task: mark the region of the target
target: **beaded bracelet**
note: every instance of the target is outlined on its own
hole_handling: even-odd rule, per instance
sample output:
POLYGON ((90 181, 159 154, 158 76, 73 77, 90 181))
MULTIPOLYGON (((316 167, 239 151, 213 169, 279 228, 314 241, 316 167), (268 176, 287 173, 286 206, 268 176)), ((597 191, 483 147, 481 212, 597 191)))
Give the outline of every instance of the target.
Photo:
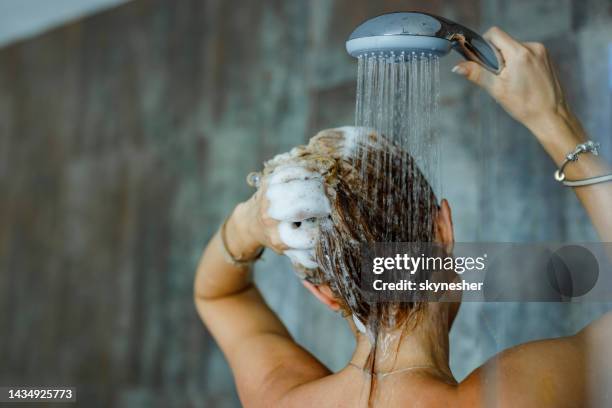
POLYGON ((566 155, 566 159, 560 167, 554 174, 555 179, 564 185, 570 187, 577 187, 590 185, 610 181, 612 181, 612 174, 598 176, 577 180, 567 180, 564 171, 565 167, 571 162, 577 161, 580 154, 585 153, 591 153, 596 156, 598 155, 599 144, 590 140, 584 143, 578 144, 574 150, 566 155))

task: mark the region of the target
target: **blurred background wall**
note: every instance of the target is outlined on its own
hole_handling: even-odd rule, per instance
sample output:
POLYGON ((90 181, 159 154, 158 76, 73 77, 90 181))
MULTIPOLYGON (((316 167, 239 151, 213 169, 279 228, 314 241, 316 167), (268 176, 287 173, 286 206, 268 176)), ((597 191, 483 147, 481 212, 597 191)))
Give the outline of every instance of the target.
MULTIPOLYGON (((611 153, 612 81, 612 7, 609 0, 558 0, 364 1, 136 0, 0 49, 0 385, 64 384, 78 386, 80 407, 239 407, 230 373, 220 352, 197 318, 192 302, 192 278, 204 245, 236 203, 250 195, 244 176, 273 155, 305 141, 319 129, 353 123, 356 65, 343 49, 346 37, 361 20, 388 11, 413 9, 439 14, 481 31, 495 23, 521 40, 544 41, 557 64, 570 100, 590 133, 611 153)), ((442 59, 439 131, 443 141, 443 195, 452 203, 457 241, 534 241, 591 240, 596 238, 572 191, 560 188, 552 177, 554 165, 523 127, 505 115, 488 96, 449 72, 457 56, 442 59)), ((464 304, 452 333, 452 369, 459 380, 499 350, 530 339, 571 334, 606 309, 606 305, 506 304, 464 304)), ((257 280, 272 307, 277 310, 297 340, 333 369, 340 369, 350 357, 352 338, 340 318, 324 309, 301 288, 287 260, 268 252, 257 269, 257 280)))
POLYGON ((0 47, 11 43, 37 35, 67 22, 79 19, 125 2, 128 0, 55 0, 51 2, 47 0, 2 0, 0 4, 0 47))

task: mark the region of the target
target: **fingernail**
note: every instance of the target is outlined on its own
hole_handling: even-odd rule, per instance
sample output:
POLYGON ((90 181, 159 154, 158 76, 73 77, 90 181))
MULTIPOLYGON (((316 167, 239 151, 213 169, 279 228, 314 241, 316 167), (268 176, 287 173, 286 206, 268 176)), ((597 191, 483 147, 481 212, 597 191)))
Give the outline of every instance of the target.
POLYGON ((466 75, 467 74, 467 70, 463 67, 459 65, 457 65, 453 67, 451 71, 456 74, 462 75, 466 75))

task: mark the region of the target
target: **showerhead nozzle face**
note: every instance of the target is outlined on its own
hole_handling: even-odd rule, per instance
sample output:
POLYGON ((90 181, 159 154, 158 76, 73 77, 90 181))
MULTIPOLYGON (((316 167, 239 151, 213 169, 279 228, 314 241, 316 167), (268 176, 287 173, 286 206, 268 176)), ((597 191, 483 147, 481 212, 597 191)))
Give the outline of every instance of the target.
POLYGON ((451 50, 451 43, 446 40, 434 37, 401 35, 403 36, 382 35, 384 36, 377 36, 357 38, 347 42, 346 47, 349 54, 355 57, 372 54, 387 57, 395 56, 399 58, 403 55, 414 54, 428 53, 440 56, 446 55, 451 50))
POLYGON ((476 33, 465 27, 444 18, 420 12, 397 12, 386 14, 367 20, 356 28, 352 33, 346 43, 346 48, 349 54, 355 57, 366 55, 379 55, 399 58, 413 54, 423 53, 444 56, 453 48, 465 58, 476 62, 495 73, 499 73, 503 67, 503 62, 496 49, 476 33))

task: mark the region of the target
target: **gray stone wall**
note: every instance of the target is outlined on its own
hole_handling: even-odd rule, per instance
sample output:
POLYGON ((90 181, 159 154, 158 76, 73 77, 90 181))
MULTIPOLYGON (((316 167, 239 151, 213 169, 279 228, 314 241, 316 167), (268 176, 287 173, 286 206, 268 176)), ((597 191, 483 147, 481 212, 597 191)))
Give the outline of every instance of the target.
MULTIPOLYGON (((0 384, 72 384, 78 386, 80 406, 94 407, 230 407, 239 406, 231 376, 222 355, 197 318, 192 302, 192 278, 202 247, 234 205, 251 193, 243 178, 272 155, 304 142, 319 129, 353 123, 355 63, 344 51, 344 40, 355 25, 366 18, 386 11, 416 9, 443 15, 480 30, 496 23, 520 39, 545 42, 557 64, 572 103, 592 135, 611 153, 611 86, 610 53, 612 12, 608 0, 570 1, 354 1, 138 0, 0 50, 0 384)), ((458 241, 592 240, 596 237, 575 197, 552 181, 553 164, 523 127, 505 115, 487 95, 449 73, 457 56, 443 59, 439 129, 443 142, 443 192, 452 205, 458 241)), ((530 339, 570 334, 607 308, 603 305, 464 304, 451 336, 452 367, 459 380, 499 350, 530 339)), ((342 368, 351 353, 352 339, 340 318, 324 309, 301 288, 285 259, 268 253, 257 269, 257 280, 272 307, 277 310, 297 340, 333 369, 342 368)))

